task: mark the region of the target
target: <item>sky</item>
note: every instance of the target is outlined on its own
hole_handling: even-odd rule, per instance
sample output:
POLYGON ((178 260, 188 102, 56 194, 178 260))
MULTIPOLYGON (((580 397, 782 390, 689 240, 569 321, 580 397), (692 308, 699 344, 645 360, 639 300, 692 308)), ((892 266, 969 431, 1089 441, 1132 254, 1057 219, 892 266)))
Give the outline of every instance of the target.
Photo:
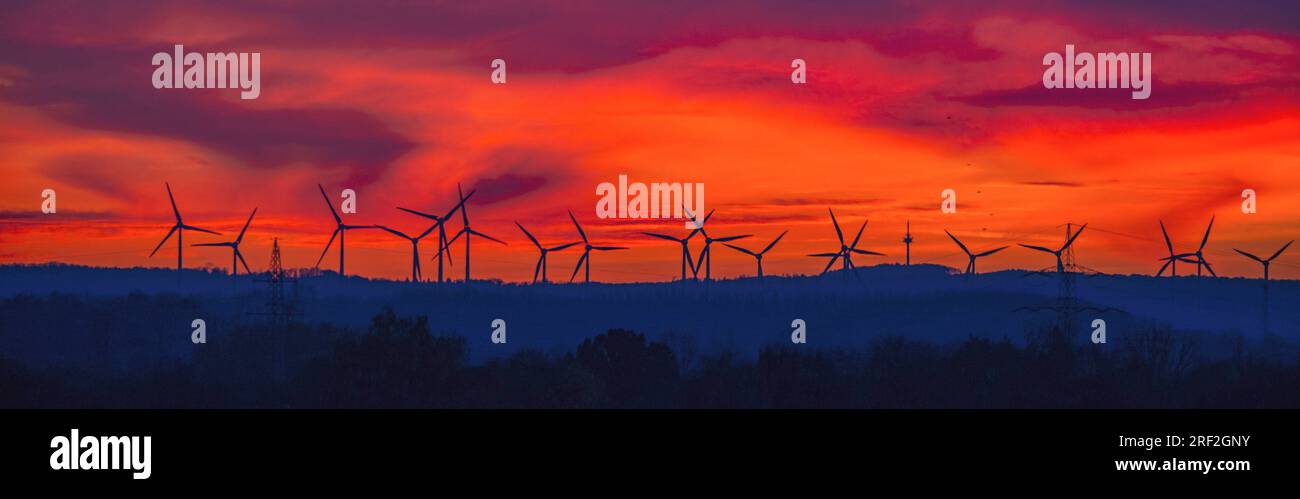
MULTIPOLYGON (((633 182, 703 182, 713 236, 752 234, 741 245, 758 250, 783 231, 790 231, 763 261, 765 274, 819 273, 827 260, 806 255, 839 248, 827 209, 850 234, 869 219, 860 247, 887 254, 854 258, 858 265, 902 262, 905 224, 912 223, 912 262, 964 267, 965 259, 943 232, 949 230, 975 250, 1014 246, 980 261, 980 271, 1053 266, 1051 257, 1014 244, 1061 245, 1067 222, 1091 224, 1075 247, 1079 263, 1106 273, 1155 273, 1165 252, 1158 223, 1163 219, 1178 252, 1194 250, 1212 216, 1217 217, 1205 255, 1222 275, 1258 277, 1260 268, 1231 249, 1270 254, 1300 232, 1300 5, 1290 1, 1230 3, 1189 1, 1067 3, 1049 1, 929 2, 722 2, 507 1, 479 2, 7 2, 0 11, 0 263, 62 262, 99 266, 175 266, 175 239, 151 259, 149 253, 173 223, 164 183, 169 181, 185 221, 223 234, 186 234, 185 244, 230 240, 257 207, 242 249, 255 271, 267 268, 272 239, 279 238, 288 267, 313 267, 334 227, 316 184, 334 196, 353 188, 359 210, 345 221, 422 232, 427 222, 397 210, 398 206, 439 213, 455 204, 457 183, 478 191, 469 204, 472 226, 509 244, 473 243, 473 276, 516 281, 531 279, 537 252, 513 223, 520 222, 547 245, 579 240, 565 210, 572 210, 594 242, 630 248, 596 255, 591 274, 598 281, 668 281, 679 274, 679 246, 640 235, 643 230, 685 236, 681 221, 596 219, 596 186, 626 173, 633 182), (1150 99, 1132 100, 1128 90, 1043 89, 1043 54, 1063 51, 1066 43, 1088 52, 1151 52, 1154 77, 1150 99), (199 52, 260 52, 261 96, 242 101, 235 89, 153 89, 151 57, 178 44, 199 52), (58 213, 41 214, 41 192, 49 187, 57 192, 58 213), (791 59, 807 61, 807 84, 791 84, 791 59), (1242 214, 1242 189, 1258 192, 1258 212, 1242 214), (491 60, 507 63, 507 84, 491 83, 491 60), (944 189, 957 192, 957 213, 939 211, 944 189)), ((410 244, 379 230, 349 232, 347 273, 402 279, 410 274, 410 244)), ((753 275, 753 258, 717 245, 712 258, 714 277, 753 275)), ((185 266, 228 268, 228 249, 186 247, 185 266)), ((580 253, 573 248, 549 256, 550 278, 567 279, 580 253)), ((1279 258, 1272 277, 1300 279, 1300 248, 1279 258)), ((460 276, 463 247, 456 247, 452 275, 460 276)), ((437 247, 424 246, 426 278, 437 247)), ((320 266, 336 270, 336 247, 320 266)))

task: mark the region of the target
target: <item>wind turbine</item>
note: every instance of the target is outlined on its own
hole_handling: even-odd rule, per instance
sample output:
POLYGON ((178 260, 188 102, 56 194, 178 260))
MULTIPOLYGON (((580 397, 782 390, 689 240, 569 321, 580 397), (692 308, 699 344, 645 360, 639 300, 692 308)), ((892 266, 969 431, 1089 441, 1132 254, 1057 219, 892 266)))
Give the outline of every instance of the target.
POLYGON ((977 258, 991 255, 1008 247, 1004 246, 980 253, 972 254, 964 244, 949 232, 946 229, 945 232, 961 249, 969 258, 969 262, 967 267, 965 273, 969 275, 976 275, 976 262, 977 258))
POLYGON ((757 266, 757 277, 760 278, 764 277, 762 262, 763 255, 773 248, 784 236, 789 231, 784 231, 760 252, 754 252, 748 249, 727 243, 722 243, 725 245, 735 250, 752 256, 756 258, 757 266))
POLYGON ((1175 254, 1172 245, 1171 241, 1163 224, 1163 221, 1160 221, 1161 230, 1170 256, 1156 260, 1165 262, 1156 275, 1158 277, 1162 275, 1167 268, 1171 270, 1171 277, 1176 277, 1176 262, 1181 261, 1188 263, 1198 263, 1194 260, 1187 259, 1194 253, 1187 253, 1175 254))
POLYGON ((376 226, 370 225, 349 225, 344 223, 320 184, 318 184, 318 188, 331 213, 336 223, 336 228, 316 264, 317 269, 337 236, 340 244, 339 253, 339 276, 344 277, 345 235, 347 230, 358 229, 367 229, 376 228, 376 226))
POLYGON ((470 244, 471 236, 478 236, 506 246, 506 243, 487 235, 472 229, 469 220, 465 203, 469 198, 464 195, 459 183, 457 184, 458 194, 460 198, 460 211, 462 215, 463 227, 454 238, 465 235, 465 281, 468 285, 470 281, 470 244))
POLYGON ((578 242, 567 243, 548 248, 541 245, 540 243, 529 231, 516 221, 515 223, 539 250, 540 255, 536 265, 533 280, 534 285, 537 281, 539 271, 540 272, 543 285, 547 282, 547 255, 553 251, 560 251, 579 244, 578 242))
POLYGON ((646 232, 641 233, 645 235, 679 243, 680 243, 682 252, 681 267, 681 280, 686 281, 686 270, 689 264, 692 274, 697 273, 697 269, 688 248, 688 242, 697 232, 692 231, 684 238, 678 238, 661 234, 646 232))
POLYGON ((1196 256, 1197 270, 1197 277, 1201 276, 1201 270, 1202 264, 1215 278, 1217 276, 1209 262, 1204 258, 1203 251, 1208 242, 1208 238, 1214 222, 1215 217, 1212 216, 1201 243, 1197 250, 1190 254, 1196 256))
MULTIPOLYGON (((702 264, 706 272, 705 281, 711 280, 711 244, 715 242, 724 243, 749 237, 751 235, 726 236, 728 237, 713 238, 705 231, 704 226, 712 215, 714 211, 710 211, 703 221, 696 223, 696 228, 692 231, 701 233, 705 238, 705 243, 696 262, 695 274, 698 275, 698 267, 702 264)), ((690 213, 689 209, 683 206, 684 214, 690 219, 694 219, 694 215, 690 213)))
POLYGON ((1030 249, 1044 252, 1055 255, 1056 261, 1057 273, 1063 273, 1066 271, 1062 256, 1065 251, 1072 245, 1075 240, 1087 226, 1086 222, 1078 231, 1068 237, 1066 242, 1059 250, 1052 250, 1048 248, 1034 245, 1020 244, 1020 246, 1030 249))
POLYGON ((435 221, 435 226, 439 232, 439 251, 436 257, 438 260, 438 282, 443 282, 443 257, 445 252, 446 260, 448 265, 452 265, 451 255, 449 246, 450 242, 447 238, 445 224, 456 211, 462 208, 466 201, 474 195, 477 190, 472 190, 469 194, 465 196, 450 210, 444 215, 440 216, 400 207, 398 209, 415 215, 430 219, 435 221))
POLYGON ((1264 330, 1267 335, 1269 331, 1269 270, 1271 262, 1287 249, 1295 240, 1291 240, 1278 250, 1267 259, 1262 259, 1250 253, 1234 248, 1234 251, 1262 264, 1264 272, 1264 278, 1263 289, 1264 293, 1263 314, 1263 318, 1264 330))
POLYGON ((1267 259, 1262 259, 1253 254, 1234 248, 1234 251, 1262 264, 1264 272, 1264 279, 1266 283, 1269 281, 1269 270, 1271 262, 1287 249, 1295 240, 1292 240, 1287 243, 1267 259))
POLYGON ((854 253, 867 255, 884 256, 884 253, 858 249, 856 247, 864 230, 869 221, 865 219, 851 245, 847 245, 844 240, 843 233, 832 210, 828 208, 840 245, 840 249, 835 252, 831 252, 812 254, 808 256, 821 257, 830 257, 830 260, 822 273, 823 275, 830 270, 836 262, 842 258, 842 269, 846 271, 855 268, 852 262, 851 258, 854 253))
POLYGON ((418 236, 412 237, 400 231, 381 225, 376 227, 409 241, 412 245, 412 273, 411 282, 418 282, 422 280, 422 272, 419 260, 419 243, 422 239, 433 231, 438 225, 431 226, 418 236))
POLYGON ((570 210, 569 215, 572 221, 579 233, 585 246, 584 251, 577 264, 571 277, 570 282, 572 282, 580 268, 584 268, 585 263, 585 283, 590 283, 590 253, 593 251, 609 251, 626 250, 626 247, 610 246, 595 246, 591 244, 582 228, 570 210))
POLYGON ((176 234, 178 239, 177 248, 177 263, 178 277, 183 267, 182 253, 183 247, 183 231, 188 230, 207 233, 217 235, 221 235, 217 232, 184 224, 180 213, 176 205, 169 183, 165 183, 173 211, 176 222, 165 237, 154 249, 150 254, 151 258, 173 234, 176 234))
POLYGON ((257 211, 256 207, 234 241, 226 242, 193 244, 192 246, 206 247, 228 247, 232 249, 232 269, 231 273, 232 277, 237 276, 237 263, 242 263, 248 274, 252 274, 238 247, 241 243, 245 233, 257 211))

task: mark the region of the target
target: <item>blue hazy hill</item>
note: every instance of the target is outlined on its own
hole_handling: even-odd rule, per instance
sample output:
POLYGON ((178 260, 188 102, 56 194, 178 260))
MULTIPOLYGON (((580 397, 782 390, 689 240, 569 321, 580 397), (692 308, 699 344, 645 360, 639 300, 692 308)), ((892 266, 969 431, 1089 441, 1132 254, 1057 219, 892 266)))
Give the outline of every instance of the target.
MULTIPOLYGON (((413 283, 308 272, 286 288, 305 324, 329 324, 342 330, 363 329, 375 314, 387 308, 402 316, 427 316, 435 334, 464 336, 471 362, 504 357, 528 348, 556 353, 612 328, 635 329, 682 352, 702 355, 729 352, 751 359, 766 345, 789 344, 792 320, 801 319, 807 324, 808 347, 819 349, 857 349, 888 336, 944 344, 973 337, 1024 342, 1028 332, 1050 326, 1059 319, 1055 312, 1016 309, 1055 305, 1059 277, 1011 270, 963 277, 947 267, 883 265, 817 276, 775 276, 700 282, 524 285, 487 281, 465 283, 413 283), (506 320, 508 343, 496 346, 490 341, 493 319, 506 320)), ((258 275, 233 278, 220 271, 186 270, 179 277, 174 270, 141 268, 121 269, 49 264, 0 266, 0 350, 6 358, 39 365, 126 365, 186 358, 197 348, 211 347, 242 326, 264 323, 268 289, 258 275), (198 317, 207 323, 208 345, 196 346, 190 343, 190 322, 198 317)), ((1105 319, 1109 349, 1122 346, 1128 333, 1159 327, 1202 338, 1202 355, 1227 356, 1236 337, 1255 344, 1265 342, 1275 355, 1294 357, 1300 309, 1284 306, 1300 299, 1300 282, 1271 281, 1271 336, 1262 327, 1263 281, 1256 279, 1097 275, 1075 279, 1079 305, 1107 311, 1080 310, 1071 317, 1072 339, 1086 343, 1093 319, 1105 319)))

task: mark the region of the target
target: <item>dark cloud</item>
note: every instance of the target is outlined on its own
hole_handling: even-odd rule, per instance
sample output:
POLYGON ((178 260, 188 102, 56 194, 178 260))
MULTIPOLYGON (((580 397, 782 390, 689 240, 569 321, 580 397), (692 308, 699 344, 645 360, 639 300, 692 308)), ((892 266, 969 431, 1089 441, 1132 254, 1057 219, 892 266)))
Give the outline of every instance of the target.
POLYGON ((1243 98, 1245 92, 1258 87, 1254 85, 1232 85, 1197 83, 1168 84, 1157 80, 1151 86, 1150 98, 1143 100, 1131 99, 1133 89, 1049 89, 1038 83, 1015 89, 997 90, 966 96, 954 97, 953 100, 974 106, 992 108, 1010 106, 1050 107, 1103 109, 1125 111, 1184 107, 1202 104, 1223 104, 1243 98))
POLYGON ((536 175, 529 175, 508 173, 503 175, 483 179, 474 184, 473 189, 478 191, 470 203, 483 205, 492 204, 505 200, 514 199, 542 188, 547 182, 547 177, 536 175))
MULTIPOLYGON (((0 99, 14 104, 44 108, 49 115, 77 127, 182 140, 229 155, 251 168, 272 168, 292 164, 306 164, 328 169, 346 169, 348 185, 366 185, 379 177, 397 159, 413 148, 414 144, 368 113, 348 108, 265 108, 237 99, 238 90, 198 90, 154 89, 149 81, 152 73, 151 56, 161 47, 123 48, 73 48, 25 45, 10 45, 0 48, 0 56, 28 72, 0 93, 0 99)), ((262 78, 263 92, 273 91, 273 76, 262 78)))

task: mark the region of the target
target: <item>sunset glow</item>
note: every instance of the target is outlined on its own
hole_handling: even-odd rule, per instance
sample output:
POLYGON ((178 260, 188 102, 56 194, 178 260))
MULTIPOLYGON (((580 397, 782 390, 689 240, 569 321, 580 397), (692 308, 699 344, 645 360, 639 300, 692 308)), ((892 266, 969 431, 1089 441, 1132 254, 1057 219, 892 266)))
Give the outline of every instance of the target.
MULTIPOLYGON (((675 279, 680 247, 640 235, 643 230, 685 235, 680 221, 596 219, 596 186, 622 175, 649 181, 705 183, 717 235, 753 234, 741 244, 755 250, 790 230, 764 262, 766 274, 817 273, 826 260, 805 255, 837 247, 828 207, 849 231, 869 219, 861 247, 888 254, 857 259, 856 264, 902 263, 904 223, 912 222, 912 262, 965 266, 946 229, 980 248, 1020 243, 1060 246, 1067 222, 1091 224, 1076 246, 1079 263, 1104 272, 1153 274, 1165 252, 1157 221, 1164 220, 1177 250, 1194 250, 1211 216, 1217 216, 1207 255, 1220 275, 1259 277, 1260 268, 1231 249, 1268 254, 1296 236, 1300 221, 1300 25, 1274 15, 1181 16, 1177 1, 1076 13, 1061 4, 1050 14, 1036 2, 980 2, 979 7, 928 9, 910 2, 773 8, 705 6, 659 10, 650 2, 610 9, 602 2, 478 6, 362 8, 352 2, 286 2, 247 16, 237 3, 183 2, 140 11, 109 2, 75 6, 39 1, 0 8, 0 263, 62 262, 98 266, 175 266, 174 242, 151 259, 147 256, 173 223, 164 183, 169 181, 185 221, 223 234, 185 234, 185 244, 232 239, 254 207, 259 208, 242 249, 254 271, 264 270, 273 238, 279 238, 287 267, 312 267, 335 227, 315 185, 336 196, 344 187, 358 192, 358 214, 345 216, 349 224, 385 224, 416 235, 429 224, 395 207, 442 213, 455 204, 457 184, 478 192, 468 206, 474 228, 510 243, 506 247, 474 241, 474 277, 529 280, 537 254, 514 221, 550 245, 579 240, 565 212, 572 209, 593 241, 631 248, 598 256, 591 278, 615 282, 675 279), (1042 57, 1070 43, 1087 51, 1152 52, 1154 82, 1149 99, 1132 100, 1127 90, 1044 90, 1042 57), (150 56, 180 43, 196 51, 261 53, 261 97, 243 101, 235 90, 153 89, 150 56), (808 84, 790 83, 790 60, 808 61, 808 84), (942 190, 958 191, 958 213, 939 213, 942 190), (508 84, 492 85, 490 61, 508 62, 508 84), (57 190, 58 214, 41 214, 41 191, 57 190), (1241 213, 1243 188, 1258 192, 1258 214, 1241 213)), ((399 280, 410 274, 409 244, 381 230, 348 233, 348 273, 399 280)), ((1039 253, 1013 248, 980 262, 981 272, 1052 265, 1039 253)), ((713 277, 753 275, 753 258, 715 246, 713 277)), ((223 248, 185 248, 187 267, 229 268, 229 253, 223 248)), ((572 249, 550 256, 552 280, 566 280, 581 253, 572 249)), ((1278 259, 1273 278, 1300 279, 1297 253, 1278 259)), ((461 246, 449 275, 460 277, 461 246)), ((334 248, 320 267, 336 269, 334 248)))

